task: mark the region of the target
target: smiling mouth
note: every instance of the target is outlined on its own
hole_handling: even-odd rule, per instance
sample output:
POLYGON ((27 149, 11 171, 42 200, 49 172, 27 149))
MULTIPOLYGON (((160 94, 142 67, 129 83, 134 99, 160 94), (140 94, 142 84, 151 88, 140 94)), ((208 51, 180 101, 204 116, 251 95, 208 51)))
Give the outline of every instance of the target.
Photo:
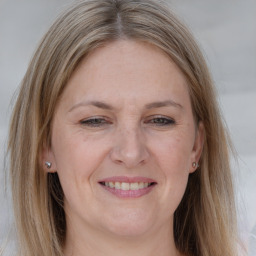
POLYGON ((133 190, 131 191, 143 189, 147 188, 156 184, 156 182, 134 182, 130 183, 126 182, 117 182, 111 181, 109 182, 98 182, 102 185, 106 187, 108 187, 112 189, 122 190, 126 191, 133 190))
POLYGON ((148 178, 138 177, 131 178, 127 177, 114 177, 110 178, 110 177, 104 180, 100 181, 99 182, 99 183, 103 189, 120 198, 136 198, 141 197, 147 194, 152 191, 152 190, 157 184, 158 183, 148 178))

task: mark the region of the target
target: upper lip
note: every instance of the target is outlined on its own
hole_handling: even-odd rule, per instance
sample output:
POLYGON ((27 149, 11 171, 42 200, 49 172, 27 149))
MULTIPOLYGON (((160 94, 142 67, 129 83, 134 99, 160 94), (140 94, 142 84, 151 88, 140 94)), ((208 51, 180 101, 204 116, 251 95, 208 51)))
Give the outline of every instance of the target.
POLYGON ((111 176, 113 177, 109 177, 99 180, 99 183, 106 182, 118 182, 135 183, 143 182, 148 183, 156 183, 156 181, 150 178, 139 176, 134 177, 122 176, 111 176))

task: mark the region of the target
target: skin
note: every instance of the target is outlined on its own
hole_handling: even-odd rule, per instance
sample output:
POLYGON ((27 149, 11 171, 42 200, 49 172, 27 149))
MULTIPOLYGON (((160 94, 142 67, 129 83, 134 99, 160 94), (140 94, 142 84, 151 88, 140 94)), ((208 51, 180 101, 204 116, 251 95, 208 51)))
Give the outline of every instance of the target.
POLYGON ((187 82, 182 73, 166 54, 159 49, 147 43, 127 40, 121 40, 107 44, 91 52, 80 64, 69 81, 55 112, 52 134, 52 148, 44 150, 44 161, 52 162, 51 172, 57 171, 65 196, 65 210, 67 218, 67 236, 64 251, 66 256, 99 255, 139 255, 148 255, 171 256, 180 255, 175 247, 173 235, 173 215, 180 202, 185 191, 189 174, 197 169, 191 165, 199 160, 203 144, 203 124, 196 125, 193 117, 187 82), (140 176, 153 179, 157 183, 149 193, 137 198, 119 198, 105 190, 98 181, 113 176, 124 176, 129 177, 140 176), (90 104, 95 101, 106 104, 90 104), (157 102, 162 104, 151 104, 157 102))

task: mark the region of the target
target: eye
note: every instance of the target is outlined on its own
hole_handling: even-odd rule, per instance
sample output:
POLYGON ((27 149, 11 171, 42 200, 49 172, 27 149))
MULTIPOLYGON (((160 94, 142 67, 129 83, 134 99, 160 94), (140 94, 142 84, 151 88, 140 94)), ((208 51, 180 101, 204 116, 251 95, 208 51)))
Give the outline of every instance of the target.
POLYGON ((100 127, 110 124, 110 120, 109 122, 106 118, 100 117, 94 117, 86 119, 80 121, 80 124, 84 126, 93 127, 100 127))
POLYGON ((175 124, 175 121, 171 118, 159 116, 157 116, 152 118, 151 118, 146 121, 146 123, 151 124, 157 126, 169 126, 175 124))

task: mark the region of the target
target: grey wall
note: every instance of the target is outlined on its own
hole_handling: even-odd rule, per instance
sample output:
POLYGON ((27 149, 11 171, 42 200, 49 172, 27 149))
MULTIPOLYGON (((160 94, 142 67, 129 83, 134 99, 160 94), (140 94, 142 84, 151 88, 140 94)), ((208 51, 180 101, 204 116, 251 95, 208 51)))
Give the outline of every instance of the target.
MULTIPOLYGON (((218 89, 220 103, 239 156, 238 165, 234 161, 234 171, 237 181, 237 198, 240 217, 239 222, 241 234, 250 248, 250 256, 256 255, 256 143, 256 0, 171 0, 174 10, 191 29, 197 38, 204 52, 218 89)), ((2 168, 4 150, 6 139, 11 106, 10 101, 24 74, 32 54, 39 40, 61 9, 71 1, 65 0, 0 0, 0 149, 0 164, 2 168)), ((7 199, 2 188, 0 192, 0 241, 5 237, 12 224, 10 201, 6 200, 7 199)), ((1 167, 0 178, 0 187, 3 188, 4 175, 1 167)), ((13 237, 12 232, 9 237, 13 237)))

